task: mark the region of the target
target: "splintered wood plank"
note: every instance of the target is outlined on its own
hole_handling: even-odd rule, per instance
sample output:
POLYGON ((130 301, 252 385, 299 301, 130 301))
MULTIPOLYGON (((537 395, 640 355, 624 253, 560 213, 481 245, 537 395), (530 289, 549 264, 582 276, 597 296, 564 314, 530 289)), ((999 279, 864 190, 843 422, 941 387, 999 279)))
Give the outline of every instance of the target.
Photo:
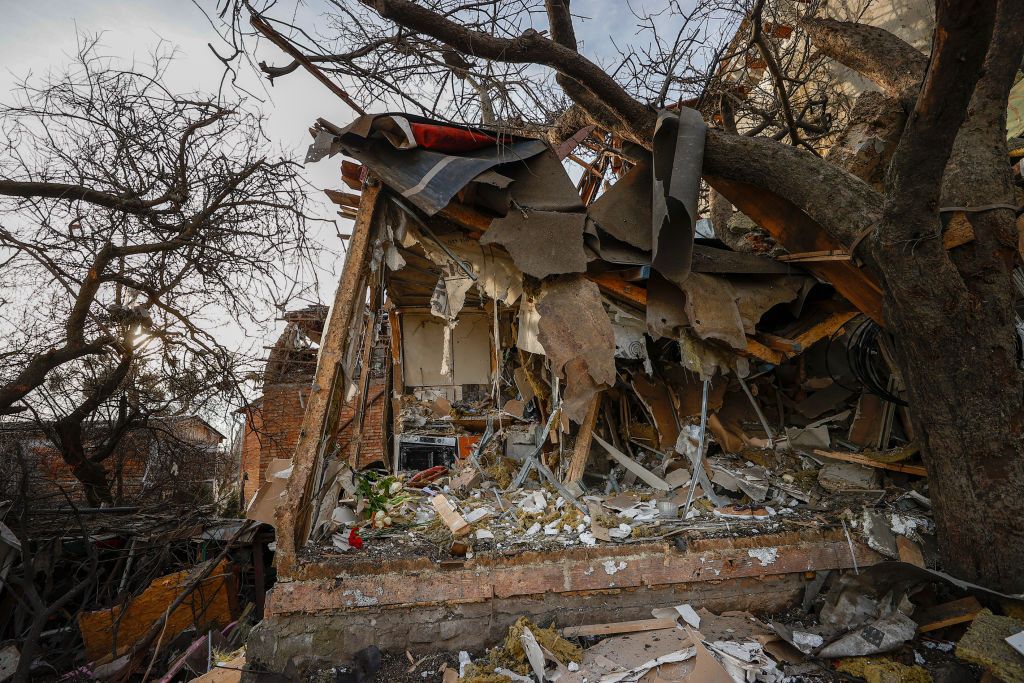
POLYGON ((830 315, 824 320, 814 325, 809 329, 796 336, 792 341, 796 343, 801 349, 806 349, 818 341, 834 334, 848 322, 858 315, 856 311, 839 311, 830 315))
POLYGON ((914 465, 905 465, 897 463, 888 463, 880 462, 864 456, 856 454, 818 449, 814 449, 814 453, 821 456, 837 460, 848 462, 919 476, 927 476, 927 471, 925 467, 914 465))
POLYGON ((922 551, 920 547, 917 543, 902 535, 896 535, 896 543, 899 556, 901 561, 920 567, 925 568, 925 563, 922 551))
POLYGON ((486 232, 495 217, 482 212, 475 208, 457 201, 452 201, 442 209, 438 214, 441 218, 451 221, 465 228, 475 231, 486 232))
POLYGON ((597 392, 591 400, 585 419, 581 426, 577 436, 572 457, 569 464, 565 480, 567 484, 578 481, 582 479, 591 448, 593 433, 602 400, 603 392, 597 392))
POLYGON ((981 611, 982 607, 978 600, 973 595, 922 610, 914 618, 919 623, 918 632, 928 632, 958 624, 973 621, 977 614, 981 611))
POLYGON ((452 533, 457 537, 463 536, 469 533, 472 527, 469 524, 455 508, 445 495, 439 494, 431 498, 431 502, 435 510, 452 533))
POLYGON ((749 355, 774 365, 778 365, 785 361, 787 356, 782 352, 771 348, 751 337, 747 337, 747 346, 745 352, 749 355))
POLYGON ((350 207, 357 210, 360 203, 360 196, 356 194, 339 191, 327 188, 323 191, 326 195, 334 204, 345 207, 350 207))
POLYGON ((641 632, 676 628, 677 620, 669 618, 651 619, 623 622, 598 624, 572 627, 567 627, 561 630, 562 637, 577 637, 596 636, 620 634, 641 632))
POLYGON ((275 558, 279 576, 287 578, 294 567, 297 549, 308 539, 313 481, 312 472, 316 470, 322 444, 336 431, 340 418, 345 386, 342 365, 354 316, 364 300, 371 250, 373 226, 382 184, 368 184, 362 193, 359 211, 331 310, 320 345, 312 391, 309 396, 293 458, 293 473, 287 484, 285 499, 278 508, 277 551, 275 558))

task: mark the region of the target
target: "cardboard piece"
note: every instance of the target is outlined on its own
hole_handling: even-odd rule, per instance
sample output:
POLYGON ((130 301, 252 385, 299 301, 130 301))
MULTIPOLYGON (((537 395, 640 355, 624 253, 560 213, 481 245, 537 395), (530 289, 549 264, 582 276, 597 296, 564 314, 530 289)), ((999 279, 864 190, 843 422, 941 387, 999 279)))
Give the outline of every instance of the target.
POLYGON ((268 524, 272 526, 276 525, 276 509, 286 489, 288 477, 291 473, 291 460, 284 458, 274 458, 268 465, 265 476, 265 482, 260 487, 246 510, 246 518, 268 524))
POLYGON ((568 627, 561 629, 561 635, 566 638, 574 637, 600 636, 670 629, 674 629, 677 625, 676 618, 655 618, 644 620, 608 623, 568 627))
POLYGON ((587 262, 583 239, 583 233, 586 216, 581 213, 566 213, 547 211, 533 211, 526 214, 516 209, 503 218, 493 221, 487 231, 480 239, 481 245, 498 244, 507 249, 517 267, 524 273, 540 279, 553 275, 585 272, 587 262))
POLYGON ((431 502, 435 510, 452 533, 457 537, 463 536, 467 534, 471 531, 471 527, 444 494, 439 494, 431 498, 431 502))
POLYGON ((734 683, 734 679, 720 662, 709 651, 702 642, 700 633, 689 628, 684 629, 689 635, 695 649, 695 667, 690 679, 704 683, 734 683))

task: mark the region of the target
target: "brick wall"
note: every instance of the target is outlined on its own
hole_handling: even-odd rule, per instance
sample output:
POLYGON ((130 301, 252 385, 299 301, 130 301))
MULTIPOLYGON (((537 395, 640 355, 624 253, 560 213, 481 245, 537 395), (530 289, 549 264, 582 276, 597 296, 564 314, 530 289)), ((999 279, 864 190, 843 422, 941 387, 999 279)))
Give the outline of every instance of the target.
MULTIPOLYGON (((361 448, 357 449, 355 420, 339 434, 340 443, 347 444, 346 449, 349 461, 355 469, 361 469, 375 462, 385 461, 385 442, 386 432, 384 423, 386 418, 385 408, 389 399, 385 394, 386 385, 383 378, 374 378, 369 382, 367 397, 369 403, 364 419, 361 448), (358 462, 354 461, 358 450, 358 462)), ((341 424, 344 424, 353 413, 353 408, 346 406, 343 410, 341 424)))
POLYGON ((266 470, 271 460, 278 458, 291 458, 298 439, 304 417, 305 407, 310 391, 310 384, 304 383, 271 385, 265 388, 263 396, 248 406, 243 413, 246 419, 243 439, 241 459, 242 499, 247 503, 254 495, 265 478, 266 470))
MULTIPOLYGON (((276 458, 291 458, 298 440, 305 411, 304 407, 309 394, 309 384, 296 385, 279 385, 268 387, 263 396, 245 409, 246 419, 241 458, 242 494, 247 505, 263 481, 270 461, 276 458)), ((343 427, 339 434, 339 442, 349 461, 358 469, 386 458, 385 430, 386 411, 385 380, 374 378, 368 388, 369 405, 364 419, 362 444, 358 463, 354 462, 357 449, 355 412, 352 405, 342 406, 339 422, 343 427)))

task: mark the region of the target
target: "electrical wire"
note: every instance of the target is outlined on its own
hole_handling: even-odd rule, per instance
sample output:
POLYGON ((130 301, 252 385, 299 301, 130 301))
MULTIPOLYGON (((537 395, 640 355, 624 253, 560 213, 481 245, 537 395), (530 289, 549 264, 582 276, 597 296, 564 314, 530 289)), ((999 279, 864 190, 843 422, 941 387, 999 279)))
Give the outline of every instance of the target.
POLYGON ((847 347, 847 361, 852 373, 870 393, 899 406, 907 406, 908 403, 888 390, 888 386, 891 372, 881 352, 880 340, 881 328, 868 317, 854 329, 850 336, 847 347))

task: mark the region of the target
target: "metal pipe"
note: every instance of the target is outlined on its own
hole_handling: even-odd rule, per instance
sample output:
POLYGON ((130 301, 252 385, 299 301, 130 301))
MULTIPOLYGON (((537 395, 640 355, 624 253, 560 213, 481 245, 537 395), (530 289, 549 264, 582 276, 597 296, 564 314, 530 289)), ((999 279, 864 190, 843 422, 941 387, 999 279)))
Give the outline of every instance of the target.
POLYGON ((767 434, 768 440, 768 448, 774 448, 774 437, 766 419, 766 418, 744 379, 736 376, 744 392, 750 401, 762 426, 767 434))
POLYGON ((699 432, 698 453, 691 463, 693 471, 683 517, 684 521, 690 509, 693 499, 698 477, 699 469, 702 465, 706 434, 708 403, 710 380, 705 378, 703 385, 702 395, 701 418, 699 432))

